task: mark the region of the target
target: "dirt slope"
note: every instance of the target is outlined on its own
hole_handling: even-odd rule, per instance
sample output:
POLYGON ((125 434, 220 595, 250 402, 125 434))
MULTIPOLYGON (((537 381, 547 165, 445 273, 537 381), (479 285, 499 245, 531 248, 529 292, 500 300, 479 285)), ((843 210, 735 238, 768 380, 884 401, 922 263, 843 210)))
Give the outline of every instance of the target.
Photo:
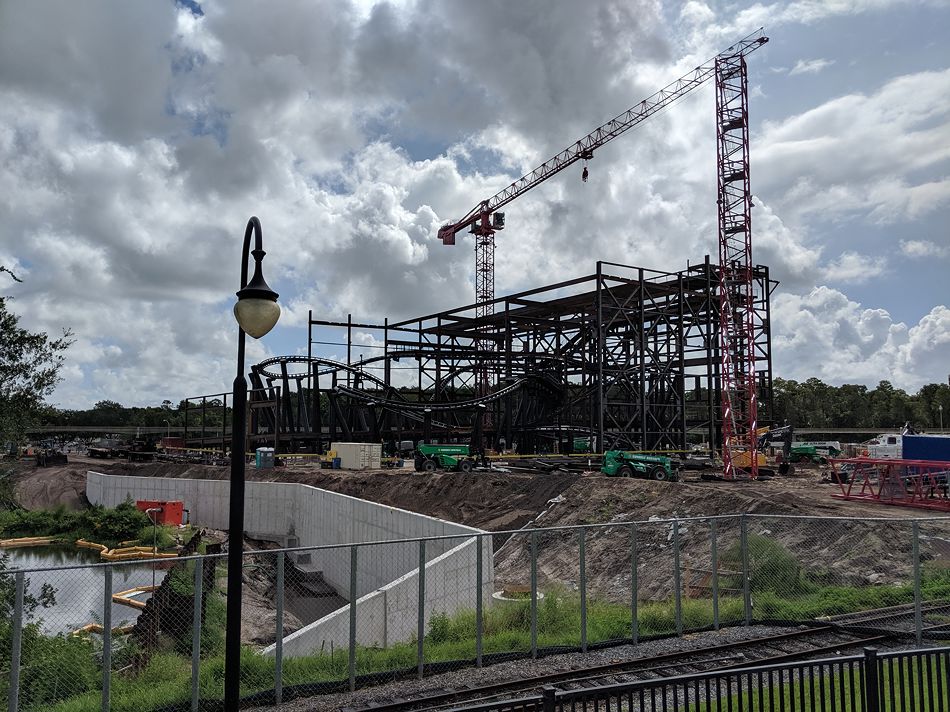
MULTIPOLYGON (((297 482, 489 530, 518 529, 542 512, 548 501, 580 479, 576 474, 437 473, 425 475, 408 470, 392 470, 353 472, 302 468, 283 468, 261 472, 248 468, 247 480, 297 482)), ((72 457, 67 466, 44 468, 22 465, 16 477, 15 493, 21 504, 28 508, 50 508, 58 505, 79 506, 83 496, 86 471, 90 469, 110 474, 129 474, 138 476, 225 479, 229 476, 229 468, 154 462, 135 464, 72 457)))
MULTIPOLYGON (((791 552, 804 570, 828 582, 847 584, 905 582, 910 574, 910 525, 872 521, 866 519, 926 517, 929 512, 907 508, 867 505, 830 498, 838 487, 823 482, 820 471, 806 472, 801 478, 734 484, 693 481, 673 484, 586 476, 567 489, 536 522, 543 527, 603 523, 648 522, 638 526, 639 580, 642 599, 661 599, 670 596, 673 566, 671 524, 650 524, 648 520, 732 514, 835 516, 856 519, 815 521, 751 517, 748 533, 765 537, 791 552)), ((629 598, 631 534, 629 525, 590 530, 585 543, 590 592, 596 598, 625 601, 629 598)), ((538 538, 538 567, 541 584, 578 588, 578 540, 575 532, 544 532, 538 538)), ((706 522, 684 525, 680 530, 684 585, 702 584, 711 566, 710 527, 706 522)), ((526 585, 530 579, 530 544, 527 536, 515 536, 496 552, 496 582, 502 585, 526 585)), ((950 538, 950 518, 945 523, 923 525, 922 553, 926 559, 940 556, 950 538)), ((729 569, 728 554, 738 549, 739 529, 732 521, 719 523, 720 570, 729 569)))

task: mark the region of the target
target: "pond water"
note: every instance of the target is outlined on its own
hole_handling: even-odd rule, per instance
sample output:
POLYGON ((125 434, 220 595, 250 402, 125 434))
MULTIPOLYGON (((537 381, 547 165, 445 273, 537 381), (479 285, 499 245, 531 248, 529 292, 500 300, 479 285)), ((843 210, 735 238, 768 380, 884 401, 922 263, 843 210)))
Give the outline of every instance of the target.
MULTIPOLYGON (((67 633, 89 623, 102 623, 105 568, 87 566, 83 568, 42 571, 32 571, 26 574, 29 594, 38 597, 44 584, 51 584, 55 593, 55 604, 49 608, 37 607, 32 619, 41 622, 42 629, 48 634, 67 633)), ((80 548, 48 546, 44 547, 27 547, 3 550, 8 569, 41 569, 50 567, 95 564, 102 562, 98 552, 80 548)), ((153 581, 160 584, 171 565, 167 560, 150 564, 116 564, 112 566, 112 592, 116 593, 138 586, 151 585, 153 581)), ((112 604, 112 626, 116 627, 134 622, 140 610, 124 605, 112 604)), ((141 594, 135 598, 144 602, 150 594, 141 594)))

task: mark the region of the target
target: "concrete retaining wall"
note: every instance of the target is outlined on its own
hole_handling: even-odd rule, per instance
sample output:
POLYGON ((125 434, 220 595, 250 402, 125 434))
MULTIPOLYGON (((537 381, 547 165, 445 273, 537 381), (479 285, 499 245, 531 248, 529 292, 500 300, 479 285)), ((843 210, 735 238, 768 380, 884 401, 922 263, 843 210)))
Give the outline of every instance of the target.
MULTIPOLYGON (((486 603, 490 600, 493 579, 490 535, 477 540, 469 536, 481 530, 301 484, 246 482, 245 531, 257 537, 308 546, 377 542, 357 549, 357 639, 360 644, 383 646, 412 638, 417 628, 419 543, 394 541, 400 539, 455 535, 460 538, 425 542, 425 625, 434 614, 474 608, 476 592, 476 541, 482 542, 484 566, 483 596, 486 603)), ((90 502, 113 507, 129 499, 181 500, 196 525, 227 530, 229 481, 141 477, 88 472, 86 492, 90 502)), ((349 606, 344 607, 284 638, 284 654, 296 656, 347 646, 349 640, 349 606)), ((316 549, 296 557, 301 566, 323 572, 324 579, 344 598, 349 598, 351 548, 345 547, 316 549)))

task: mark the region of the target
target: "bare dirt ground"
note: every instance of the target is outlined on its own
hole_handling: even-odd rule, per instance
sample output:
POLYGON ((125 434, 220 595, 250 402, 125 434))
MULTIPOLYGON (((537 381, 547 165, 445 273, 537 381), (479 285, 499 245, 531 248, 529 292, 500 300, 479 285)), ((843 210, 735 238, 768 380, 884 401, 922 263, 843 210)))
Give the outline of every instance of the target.
MULTIPOLYGON (((744 513, 760 515, 749 519, 749 535, 767 538, 788 551, 811 577, 829 583, 848 585, 905 583, 911 575, 911 526, 907 523, 872 521, 933 517, 932 511, 852 502, 831 498, 841 490, 828 480, 828 473, 817 468, 799 468, 800 476, 749 483, 704 482, 694 476, 679 484, 608 478, 590 472, 564 491, 536 521, 542 527, 608 523, 648 522, 638 526, 639 587, 641 599, 664 599, 671 595, 673 562, 672 525, 647 521, 744 513), (781 518, 788 515, 849 518, 820 521, 781 518)), ((628 599, 631 581, 631 533, 629 525, 589 530, 585 541, 589 589, 593 597, 622 602, 628 599)), ((538 572, 543 586, 557 585, 576 590, 579 582, 577 532, 544 532, 538 536, 538 572)), ((686 587, 707 585, 711 568, 710 523, 697 521, 680 526, 681 555, 686 587)), ((502 586, 523 586, 529 582, 530 538, 518 535, 495 552, 496 583, 502 586)), ((950 517, 944 522, 922 524, 921 553, 925 561, 945 557, 950 541, 950 517)), ((728 560, 736 555, 739 538, 739 524, 733 520, 718 523, 720 571, 738 568, 738 561, 728 560)))
MULTIPOLYGON (((265 471, 247 470, 247 480, 297 482, 360 498, 489 530, 517 529, 530 521, 547 506, 547 502, 579 479, 578 474, 560 473, 528 474, 438 472, 425 475, 409 470, 387 470, 352 472, 304 467, 288 467, 265 471)), ((31 464, 19 463, 14 477, 16 498, 26 508, 50 508, 60 505, 79 506, 83 498, 86 471, 90 469, 110 474, 130 474, 140 476, 225 479, 230 475, 227 467, 165 463, 128 463, 71 456, 67 466, 37 468, 31 464)))
MULTIPOLYGON (((792 553, 813 577, 840 584, 886 584, 906 581, 910 574, 910 526, 869 520, 933 517, 928 511, 843 501, 832 497, 840 489, 829 481, 827 469, 798 467, 799 476, 765 481, 728 483, 700 481, 698 473, 688 473, 684 482, 668 483, 561 472, 529 474, 492 472, 420 474, 407 469, 351 472, 301 466, 246 472, 250 480, 299 482, 492 531, 512 530, 535 525, 544 527, 656 520, 736 514, 848 517, 857 521, 813 521, 775 518, 750 518, 750 534, 770 538, 792 553)), ((149 476, 225 479, 229 473, 226 467, 164 463, 131 464, 72 457, 69 465, 41 469, 21 464, 15 477, 15 495, 25 507, 81 506, 86 469, 149 476)), ((618 526, 590 532, 586 541, 590 594, 603 599, 623 599, 630 587, 630 527, 618 526)), ((641 525, 639 535, 641 597, 660 599, 670 595, 672 552, 670 524, 641 525)), ((550 531, 539 538, 539 574, 543 584, 577 588, 577 534, 550 531)), ((700 586, 711 565, 709 523, 694 523, 680 529, 682 559, 687 580, 700 586)), ((529 539, 519 534, 495 551, 496 579, 500 585, 526 585, 529 574, 529 539)), ((950 527, 927 524, 922 530, 923 558, 950 561, 950 527)), ((735 522, 722 522, 719 532, 720 569, 728 569, 730 550, 734 552, 739 536, 735 522)))

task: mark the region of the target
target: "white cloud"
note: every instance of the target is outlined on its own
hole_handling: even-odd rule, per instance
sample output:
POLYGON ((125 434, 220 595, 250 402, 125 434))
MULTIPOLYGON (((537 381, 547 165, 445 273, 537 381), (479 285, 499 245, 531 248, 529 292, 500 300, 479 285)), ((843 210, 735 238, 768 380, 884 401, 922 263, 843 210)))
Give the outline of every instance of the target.
POLYGON ((886 271, 886 260, 881 257, 873 257, 846 250, 822 270, 821 278, 825 281, 835 283, 861 284, 881 275, 886 271))
POLYGON ((913 391, 923 383, 944 381, 950 361, 950 309, 944 306, 935 307, 916 324, 910 327, 901 322, 895 322, 886 310, 864 308, 838 291, 827 287, 817 287, 805 295, 780 294, 772 304, 772 321, 782 325, 781 333, 773 337, 773 360, 776 371, 785 377, 801 380, 814 376, 831 383, 862 383, 872 386, 881 380, 890 380, 897 386, 913 391))
MULTIPOLYGON (((717 25, 716 4, 690 0, 678 11, 690 38, 670 37, 659 0, 570 3, 488 1, 388 3, 291 0, 277 13, 256 2, 206 0, 201 18, 170 2, 139 5, 90 0, 78 9, 75 2, 11 4, 0 27, 0 209, 4 216, 0 259, 27 281, 8 289, 27 327, 55 332, 68 325, 77 335, 56 401, 82 407, 102 398, 142 404, 227 388, 232 375, 234 329, 229 307, 236 284, 241 234, 248 215, 259 214, 264 224, 267 279, 280 294, 285 313, 274 335, 303 332, 309 308, 324 318, 405 318, 471 302, 473 243, 463 234, 455 248, 443 248, 434 232, 595 126, 667 83, 748 30, 757 15, 774 15, 777 22, 810 22, 886 6, 888 2, 799 2, 753 6, 717 25), (487 39, 473 27, 494 27, 487 39)), ((926 217, 946 206, 950 70, 898 77, 871 94, 843 97, 767 125, 753 140, 755 260, 769 264, 789 295, 808 295, 818 281, 853 282, 884 269, 877 257, 842 248, 831 254, 827 238, 808 223, 814 214, 840 221, 856 216, 885 225, 926 217)), ((599 258, 673 271, 716 251, 715 156, 711 89, 706 87, 595 154, 586 185, 574 167, 508 207, 508 229, 498 234, 497 293, 533 287, 592 272, 599 258)), ((249 359, 268 352, 255 341, 249 359)))
POLYGON ((929 170, 939 170, 950 161, 950 69, 905 75, 889 81, 871 95, 849 94, 780 121, 766 122, 752 154, 758 192, 766 196, 783 215, 798 220, 814 215, 823 219, 855 216, 883 224, 930 215, 950 202, 950 179, 925 180, 917 177, 929 170))
POLYGON ((950 256, 950 245, 940 245, 928 240, 900 240, 900 247, 901 251, 906 257, 917 258, 924 258, 931 257, 944 258, 950 256))
POLYGON ((819 73, 828 67, 834 64, 834 60, 822 59, 814 59, 812 60, 799 60, 789 72, 789 76, 804 74, 815 74, 819 73))

